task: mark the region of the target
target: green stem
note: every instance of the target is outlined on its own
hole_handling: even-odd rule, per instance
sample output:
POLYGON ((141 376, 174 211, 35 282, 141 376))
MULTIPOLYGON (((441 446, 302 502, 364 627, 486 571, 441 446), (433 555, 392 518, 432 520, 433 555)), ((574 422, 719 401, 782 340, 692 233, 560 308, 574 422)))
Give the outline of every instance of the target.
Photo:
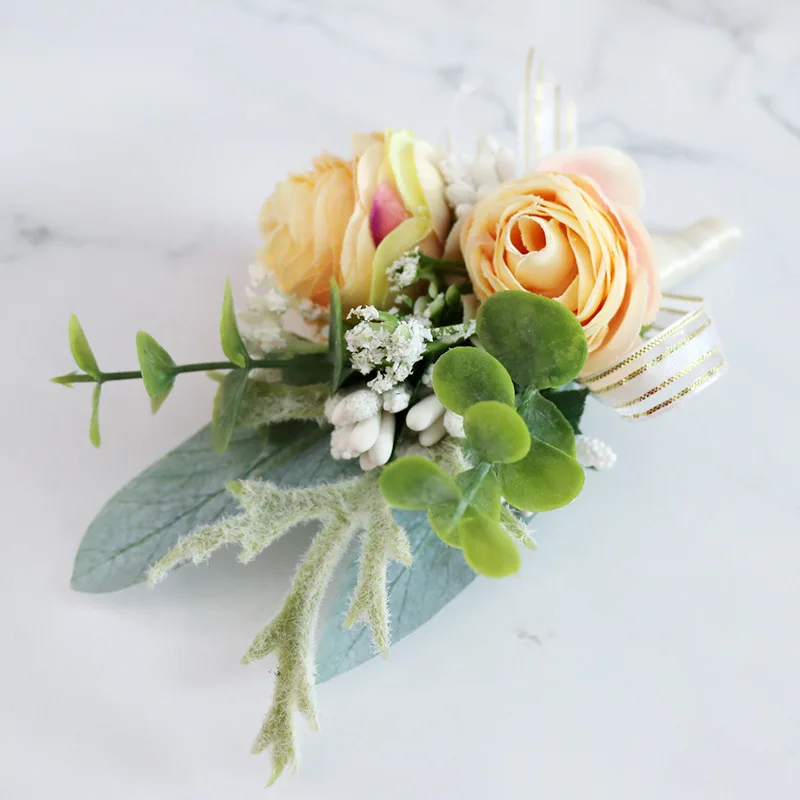
MULTIPOLYGON (((493 467, 491 463, 481 462, 474 470, 470 483, 464 489, 460 500, 454 511, 452 518, 452 525, 455 526, 459 522, 478 491, 483 481, 493 467)), ((518 413, 522 415, 540 391, 534 387, 528 387, 521 392, 517 407, 518 413)))
MULTIPOLYGON (((301 353, 288 358, 274 358, 252 359, 247 362, 246 369, 261 368, 283 368, 294 364, 309 363, 315 364, 327 359, 327 353, 301 353)), ((142 379, 142 371, 119 371, 105 373, 101 372, 97 378, 87 374, 69 375, 69 383, 103 383, 117 381, 142 379)), ((239 369, 237 365, 229 361, 221 361, 217 362, 204 362, 182 365, 175 365, 171 371, 177 374, 239 369)))
POLYGON ((478 466, 474 468, 474 473, 470 482, 463 491, 462 496, 452 516, 452 525, 455 526, 460 520, 478 491, 484 479, 491 469, 493 465, 487 462, 481 462, 478 466))

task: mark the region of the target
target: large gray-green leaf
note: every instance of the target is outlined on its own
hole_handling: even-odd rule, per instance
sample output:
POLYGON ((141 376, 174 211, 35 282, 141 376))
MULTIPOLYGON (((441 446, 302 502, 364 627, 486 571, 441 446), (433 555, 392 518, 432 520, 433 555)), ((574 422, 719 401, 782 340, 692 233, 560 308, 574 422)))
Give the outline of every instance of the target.
MULTIPOLYGON (((430 528, 425 512, 394 511, 395 518, 407 531, 413 555, 412 568, 393 562, 387 572, 387 585, 393 644, 405 637, 432 617, 476 578, 476 574, 466 563, 460 550, 446 545, 430 528)), ((369 659, 375 654, 369 629, 364 625, 345 630, 343 623, 358 577, 359 568, 357 556, 348 567, 338 587, 337 594, 324 625, 317 654, 317 681, 321 683, 349 670, 369 659)))
POLYGON ((358 474, 358 463, 334 461, 329 457, 329 432, 313 423, 291 423, 270 429, 269 435, 252 429, 237 428, 225 454, 219 455, 213 451, 210 427, 206 427, 142 473, 118 492, 104 507, 88 529, 77 553, 72 579, 73 589, 89 592, 114 591, 144 580, 147 570, 181 538, 199 525, 207 524, 238 510, 238 503, 225 489, 225 482, 235 479, 268 479, 282 485, 312 485, 358 474))

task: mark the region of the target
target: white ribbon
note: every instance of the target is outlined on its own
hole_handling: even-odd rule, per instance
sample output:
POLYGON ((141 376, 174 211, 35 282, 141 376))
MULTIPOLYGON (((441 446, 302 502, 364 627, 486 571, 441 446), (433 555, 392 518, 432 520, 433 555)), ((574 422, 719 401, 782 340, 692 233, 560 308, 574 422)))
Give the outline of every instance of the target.
POLYGON ((679 402, 701 391, 714 382, 724 373, 726 366, 719 337, 705 302, 702 298, 673 294, 663 294, 664 303, 654 324, 647 332, 647 337, 642 345, 614 366, 579 381, 604 403, 614 408, 626 419, 645 419, 666 411, 679 402))
MULTIPOLYGON (((646 419, 669 409, 715 382, 725 371, 726 365, 717 331, 702 298, 663 293, 664 302, 654 323, 645 334, 643 344, 612 367, 578 381, 604 403, 616 409, 622 417, 629 419, 646 419)), ((576 111, 573 102, 564 102, 561 87, 549 78, 542 64, 535 64, 534 50, 528 51, 520 107, 519 154, 524 172, 530 166, 532 137, 534 163, 551 150, 576 145, 576 111), (562 132, 566 133, 566 142, 562 142, 562 132)), ((679 231, 653 237, 662 285, 667 289, 734 249, 741 238, 741 229, 719 218, 705 218, 679 231)))

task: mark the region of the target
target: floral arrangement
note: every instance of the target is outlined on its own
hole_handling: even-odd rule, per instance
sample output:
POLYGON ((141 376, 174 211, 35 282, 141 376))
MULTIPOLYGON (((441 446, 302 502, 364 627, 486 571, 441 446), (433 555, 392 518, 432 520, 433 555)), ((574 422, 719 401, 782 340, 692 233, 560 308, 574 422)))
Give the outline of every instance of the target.
MULTIPOLYGON (((94 384, 90 439, 99 446, 98 410, 101 393, 111 381, 141 380, 156 412, 182 373, 204 371, 219 382, 211 424, 126 486, 103 509, 88 530, 76 559, 72 585, 83 591, 111 591, 144 580, 154 584, 185 562, 201 563, 224 544, 238 545, 245 563, 302 522, 319 528, 300 564, 281 610, 250 644, 245 663, 276 654, 274 697, 253 748, 273 750, 273 781, 297 760, 296 711, 316 727, 315 684, 389 649, 391 639, 412 632, 479 575, 500 579, 519 570, 522 548, 535 549, 529 518, 571 503, 581 492, 587 471, 611 468, 616 456, 607 445, 580 432, 581 416, 589 393, 636 420, 658 414, 713 382, 726 366, 712 322, 701 299, 665 293, 664 288, 719 254, 740 232, 717 220, 705 220, 673 236, 651 237, 638 216, 643 198, 641 174, 629 156, 609 147, 574 147, 574 107, 561 108, 557 86, 551 110, 524 105, 520 165, 511 150, 486 137, 471 155, 438 148, 403 129, 354 136, 349 158, 325 154, 279 183, 260 211, 263 247, 251 269, 245 305, 237 313, 228 283, 219 324, 223 360, 180 365, 149 333, 136 336, 139 371, 102 371, 76 316, 69 321, 69 342, 78 371, 53 379, 62 385, 94 384), (314 645, 321 600, 335 570, 353 544, 357 552, 343 575, 317 650, 314 645), (530 120, 541 152, 543 119, 554 129, 552 147, 528 166, 530 120), (566 129, 567 148, 561 148, 559 130, 566 129)), ((540 100, 546 88, 539 70, 534 96, 540 100)))

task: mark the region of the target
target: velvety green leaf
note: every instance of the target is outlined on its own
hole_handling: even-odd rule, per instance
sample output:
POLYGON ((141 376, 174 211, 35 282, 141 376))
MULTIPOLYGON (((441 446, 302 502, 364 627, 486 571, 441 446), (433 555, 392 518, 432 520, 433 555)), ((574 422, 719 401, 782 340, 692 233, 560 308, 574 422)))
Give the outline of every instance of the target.
POLYGON ((149 334, 143 331, 139 331, 136 336, 137 354, 143 381, 146 391, 151 398, 166 397, 175 382, 175 362, 166 350, 149 334))
POLYGON ((92 409, 89 430, 89 436, 91 444, 98 449, 101 443, 99 424, 99 406, 101 394, 101 384, 99 383, 94 386, 92 397, 92 409))
POLYGON ((392 507, 407 510, 424 510, 435 504, 459 500, 460 492, 454 480, 435 463, 421 456, 406 456, 391 463, 383 469, 380 479, 380 489, 385 499, 392 507))
MULTIPOLYGON (((397 522, 407 531, 414 561, 411 568, 395 562, 389 565, 387 575, 387 590, 393 644, 397 643, 430 619, 476 579, 476 574, 466 563, 460 550, 446 545, 430 528, 424 512, 394 511, 397 522)), ((342 624, 356 586, 359 570, 359 557, 356 553, 337 586, 333 603, 323 625, 317 655, 317 682, 321 683, 347 671, 372 658, 376 654, 368 626, 356 626, 345 630, 342 624)))
POLYGON ((569 503, 580 493, 584 483, 584 471, 575 459, 558 449, 533 437, 528 455, 523 459, 517 462, 500 466, 499 473, 503 495, 509 503, 518 508, 527 511, 541 512, 553 510, 569 503))
POLYGON ((357 461, 334 461, 329 454, 330 431, 312 423, 291 423, 270 428, 266 438, 263 430, 237 428, 225 453, 220 456, 213 451, 211 429, 207 426, 135 478, 110 499, 87 530, 76 557, 72 581, 73 589, 88 592, 114 591, 145 580, 147 572, 177 541, 198 526, 214 522, 224 515, 238 513, 240 504, 225 489, 226 481, 238 479, 265 479, 284 486, 315 485, 361 474, 357 461))
POLYGON ((520 553, 515 543, 500 527, 498 523, 477 513, 471 512, 464 515, 459 525, 459 537, 466 562, 476 571, 487 577, 500 578, 516 573, 519 569, 521 562, 520 553))
POLYGON ((218 454, 224 452, 231 438, 239 416, 239 412, 247 389, 248 373, 243 369, 234 369, 228 373, 219 388, 215 398, 212 422, 212 428, 214 448, 218 454))
POLYGON ((543 396, 552 402, 561 412, 570 424, 575 434, 579 434, 581 431, 579 426, 584 412, 586 400, 590 390, 584 388, 579 389, 547 390, 543 391, 543 396))
POLYGON ((466 411, 464 417, 465 436, 480 460, 492 463, 512 463, 524 457, 530 448, 530 435, 526 423, 513 407, 497 401, 484 401, 470 406, 466 411))
POLYGON ((335 280, 331 278, 330 285, 329 326, 329 339, 328 348, 329 358, 332 364, 332 371, 330 380, 332 393, 337 391, 343 380, 346 349, 345 345, 341 298, 339 288, 335 280))
MULTIPOLYGON (((502 501, 499 479, 494 471, 490 471, 484 477, 467 510, 475 511, 492 520, 499 521, 502 508, 502 501)), ((460 542, 457 525, 453 524, 453 519, 457 506, 457 502, 439 504, 428 509, 428 520, 435 533, 447 544, 453 547, 460 547, 460 542)), ((456 483, 463 492, 472 484, 476 472, 475 468, 465 471, 456 476, 456 483)))
POLYGON ((574 314, 556 301, 523 291, 502 291, 491 296, 481 304, 477 317, 477 333, 484 348, 500 360, 516 382, 523 387, 547 388, 561 386, 573 380, 580 373, 588 354, 588 345, 582 328, 574 314))
POLYGON ((433 386, 437 396, 446 407, 456 413, 462 414, 475 403, 491 400, 513 406, 515 401, 513 383, 507 371, 499 361, 487 352, 474 347, 459 347, 451 349, 440 357, 435 364, 433 375, 433 386))
POLYGON ((248 362, 248 353, 239 331, 237 322, 230 281, 227 281, 224 296, 220 322, 220 335, 222 348, 225 355, 230 361, 240 367, 245 367, 248 362))
POLYGON ((554 403, 544 397, 537 390, 526 390, 518 407, 519 413, 524 421, 531 435, 545 442, 562 451, 571 457, 575 457, 575 436, 571 425, 554 403))
POLYGON ((69 342, 72 355, 75 362, 79 368, 89 375, 96 379, 101 375, 100 370, 92 350, 76 315, 73 314, 70 318, 69 323, 69 342))

